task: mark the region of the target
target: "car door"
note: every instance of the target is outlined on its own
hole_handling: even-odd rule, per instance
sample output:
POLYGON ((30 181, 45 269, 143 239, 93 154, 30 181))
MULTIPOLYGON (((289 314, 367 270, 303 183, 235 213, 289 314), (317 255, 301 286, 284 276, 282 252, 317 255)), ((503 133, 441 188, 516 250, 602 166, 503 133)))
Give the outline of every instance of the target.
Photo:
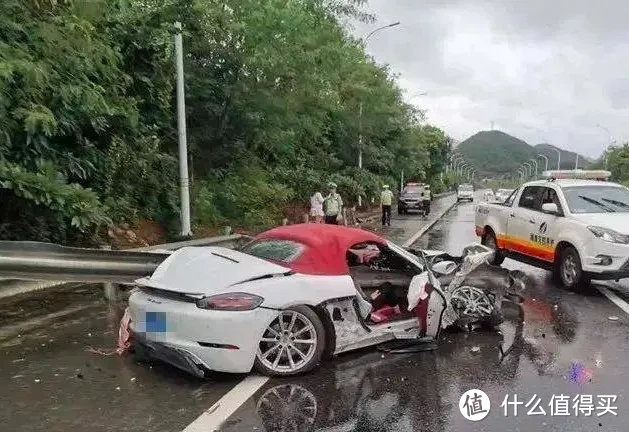
POLYGON ((562 209, 555 188, 550 186, 527 186, 523 191, 517 210, 510 215, 511 224, 507 225, 511 228, 510 232, 511 250, 547 262, 554 262, 554 252, 557 233, 557 226, 556 219, 561 216, 544 213, 541 208, 544 203, 551 202, 556 203, 561 215, 562 209))
POLYGON ((537 213, 534 217, 535 224, 529 238, 533 245, 536 251, 536 257, 547 262, 554 262, 556 244, 559 232, 559 227, 558 220, 564 215, 564 209, 560 202, 558 192, 555 186, 548 186, 543 188, 542 196, 537 213), (546 213, 541 210, 541 206, 546 203, 553 203, 557 205, 558 210, 558 214, 552 214, 546 213))
POLYGON ((531 240, 531 234, 536 231, 537 218, 541 209, 541 203, 544 187, 540 186, 525 186, 520 196, 516 206, 511 208, 508 214, 507 235, 505 241, 508 250, 536 258, 537 252, 531 240))

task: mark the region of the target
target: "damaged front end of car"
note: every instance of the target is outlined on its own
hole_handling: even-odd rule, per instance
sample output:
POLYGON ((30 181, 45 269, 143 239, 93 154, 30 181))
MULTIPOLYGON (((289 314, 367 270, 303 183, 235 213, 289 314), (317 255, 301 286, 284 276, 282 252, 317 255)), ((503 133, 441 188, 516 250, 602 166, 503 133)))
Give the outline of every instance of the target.
POLYGON ((435 277, 441 281, 442 288, 448 299, 448 305, 442 324, 443 328, 454 326, 465 329, 469 329, 474 325, 494 327, 503 322, 502 304, 505 300, 511 302, 520 303, 525 286, 525 276, 523 272, 516 270, 510 270, 490 264, 493 257, 494 251, 480 244, 475 244, 465 248, 462 257, 453 257, 447 254, 434 256, 426 261, 428 272, 436 273, 435 277), (438 270, 444 267, 447 262, 449 273, 440 273, 438 270))
POLYGON ((423 265, 424 271, 412 278, 408 289, 406 314, 398 315, 397 319, 379 323, 373 321, 373 307, 360 295, 328 301, 321 305, 327 313, 335 330, 334 354, 340 353, 397 340, 421 343, 436 342, 442 329, 454 326, 467 330, 476 325, 494 327, 503 322, 502 301, 519 302, 524 288, 524 273, 490 265, 493 251, 484 246, 476 244, 465 248, 462 256, 457 257, 444 253, 434 253, 426 254, 421 251, 412 251, 423 265))

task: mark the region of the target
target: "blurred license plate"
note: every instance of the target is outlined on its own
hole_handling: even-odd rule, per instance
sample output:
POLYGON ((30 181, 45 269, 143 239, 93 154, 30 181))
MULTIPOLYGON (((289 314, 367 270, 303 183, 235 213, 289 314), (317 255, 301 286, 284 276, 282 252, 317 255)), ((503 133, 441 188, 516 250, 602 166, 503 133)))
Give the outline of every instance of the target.
POLYGON ((164 333, 167 331, 166 324, 166 312, 146 312, 145 320, 146 326, 146 332, 155 333, 164 333))

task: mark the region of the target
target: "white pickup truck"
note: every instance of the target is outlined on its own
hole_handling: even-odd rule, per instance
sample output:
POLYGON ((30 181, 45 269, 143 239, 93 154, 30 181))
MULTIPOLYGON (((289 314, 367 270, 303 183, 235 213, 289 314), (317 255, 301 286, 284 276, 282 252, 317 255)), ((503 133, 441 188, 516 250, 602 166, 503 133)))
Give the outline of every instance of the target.
POLYGON ((477 206, 475 217, 475 229, 483 244, 495 250, 494 264, 499 265, 507 257, 553 271, 557 281, 567 288, 586 287, 591 279, 616 280, 629 277, 629 189, 621 185, 606 181, 611 174, 607 171, 577 171, 552 171, 543 173, 547 180, 532 181, 521 185, 502 203, 482 203, 477 206))

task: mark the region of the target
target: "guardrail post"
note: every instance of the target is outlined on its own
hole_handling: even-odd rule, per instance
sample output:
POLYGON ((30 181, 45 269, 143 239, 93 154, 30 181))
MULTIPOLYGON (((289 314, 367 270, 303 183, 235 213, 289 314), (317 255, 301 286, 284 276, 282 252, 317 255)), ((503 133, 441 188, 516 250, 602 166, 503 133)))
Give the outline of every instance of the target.
MULTIPOLYGON (((118 301, 118 286, 111 282, 103 282, 104 290, 104 295, 107 300, 112 303, 118 301)), ((110 245, 102 245, 100 249, 106 250, 110 250, 112 249, 110 245)))

